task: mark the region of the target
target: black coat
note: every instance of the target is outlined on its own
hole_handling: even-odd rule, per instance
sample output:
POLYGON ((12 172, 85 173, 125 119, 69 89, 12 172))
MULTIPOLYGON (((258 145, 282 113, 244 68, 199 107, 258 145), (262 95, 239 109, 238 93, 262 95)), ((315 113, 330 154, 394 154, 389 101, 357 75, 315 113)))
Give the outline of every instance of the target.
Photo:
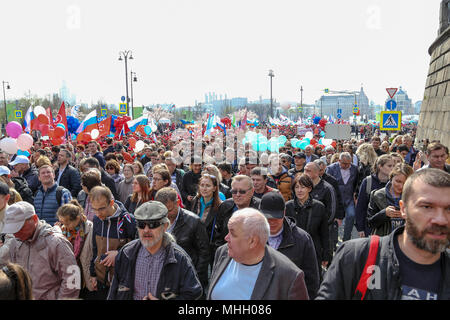
POLYGON ((182 189, 180 189, 181 194, 183 202, 184 203, 186 207, 190 207, 190 203, 187 199, 188 196, 194 196, 197 194, 198 184, 201 177, 201 173, 196 174, 192 171, 188 171, 183 177, 182 185, 182 189))
MULTIPOLYGON (((166 257, 161 272, 157 287, 157 291, 154 296, 158 299, 174 299, 195 300, 200 298, 203 292, 202 288, 191 260, 183 249, 175 243, 171 242, 165 248, 160 248, 166 251, 166 257)), ((142 245, 138 238, 126 244, 119 252, 115 260, 114 275, 108 295, 107 300, 133 300, 136 263, 137 255, 142 245)))
MULTIPOLYGON (((370 243, 370 238, 361 238, 344 242, 338 249, 319 289, 317 300, 360 300, 361 296, 359 294, 355 296, 355 291, 366 262, 368 255, 370 243)), ((375 265, 379 268, 377 281, 380 285, 377 289, 367 290, 365 300, 401 300, 402 293, 399 262, 394 249, 394 241, 398 241, 396 237, 404 231, 404 227, 400 227, 387 236, 380 238, 379 248, 375 265)), ((442 279, 439 293, 437 292, 441 300, 450 300, 450 251, 441 252, 441 263, 442 279)))
POLYGON ((219 191, 223 193, 226 199, 228 199, 232 197, 231 190, 232 189, 225 184, 224 183, 220 183, 219 187, 219 191))
POLYGON ((207 287, 208 279, 209 245, 209 241, 205 226, 204 225, 196 214, 190 211, 180 208, 175 226, 171 233, 175 236, 177 244, 185 250, 191 258, 193 264, 196 270, 203 287, 207 287))
POLYGON ((319 265, 323 261, 331 261, 329 242, 328 215, 324 205, 319 201, 315 200, 310 197, 303 206, 299 205, 297 198, 291 200, 286 203, 286 216, 293 217, 295 220, 298 227, 304 230, 311 236, 315 246, 316 256, 319 265))
POLYGON ((307 287, 309 298, 312 299, 316 296, 320 283, 318 263, 316 257, 316 252, 313 240, 307 232, 296 226, 295 219, 286 216, 283 222, 282 242, 278 248, 278 251, 282 253, 286 256, 300 268, 304 272, 305 278, 305 283, 307 287))
MULTIPOLYGON (((67 165, 62 174, 59 183, 59 185, 64 187, 70 191, 73 198, 76 198, 78 194, 81 190, 82 189, 81 184, 81 179, 79 171, 71 165, 67 165)), ((59 168, 55 173, 55 178, 57 181, 57 179, 59 175, 59 168)))
POLYGON ((100 169, 101 173, 101 181, 105 186, 109 188, 113 195, 115 200, 119 200, 120 198, 117 192, 115 185, 114 179, 106 172, 102 169, 100 169))
POLYGON ((34 207, 34 197, 33 192, 29 187, 27 181, 24 177, 16 176, 18 177, 12 177, 11 180, 14 184, 14 189, 19 193, 22 198, 22 200, 27 202, 33 205, 34 207))

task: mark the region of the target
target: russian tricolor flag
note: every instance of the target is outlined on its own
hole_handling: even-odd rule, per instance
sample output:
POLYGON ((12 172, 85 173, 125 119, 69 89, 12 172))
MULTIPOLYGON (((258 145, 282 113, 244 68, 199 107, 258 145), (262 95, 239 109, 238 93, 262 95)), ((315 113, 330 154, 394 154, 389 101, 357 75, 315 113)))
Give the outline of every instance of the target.
POLYGON ((129 121, 128 120, 127 124, 130 130, 130 131, 135 132, 138 128, 140 126, 146 126, 148 123, 148 118, 144 115, 140 117, 129 121))
POLYGON ((94 110, 93 111, 89 113, 81 123, 76 132, 78 134, 82 132, 86 132, 89 133, 94 129, 98 129, 97 116, 97 112, 98 111, 94 110))
POLYGON ((31 119, 32 121, 35 117, 33 112, 33 108, 34 107, 30 106, 27 111, 24 120, 24 131, 28 133, 32 132, 31 131, 31 119))

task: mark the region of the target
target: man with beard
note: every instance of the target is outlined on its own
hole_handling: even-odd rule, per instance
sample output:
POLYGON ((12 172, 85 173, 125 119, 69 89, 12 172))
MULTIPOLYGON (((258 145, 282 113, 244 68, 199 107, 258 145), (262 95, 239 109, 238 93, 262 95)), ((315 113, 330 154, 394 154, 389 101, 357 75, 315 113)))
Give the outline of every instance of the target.
POLYGON ((168 210, 163 203, 155 201, 149 201, 137 208, 134 214, 137 223, 139 238, 130 242, 121 249, 115 260, 114 276, 108 296, 108 300, 160 300, 179 299, 194 300, 200 298, 203 290, 191 260, 185 251, 177 244, 171 234, 167 232, 170 222, 168 218, 168 210))
POLYGON ((377 249, 372 248, 371 239, 364 238, 349 241, 343 244, 338 250, 319 290, 317 299, 328 299, 332 300, 349 299, 384 300, 450 300, 450 253, 447 249, 450 244, 450 175, 438 169, 428 168, 416 172, 409 177, 405 184, 400 202, 400 209, 402 216, 406 221, 406 225, 396 229, 389 235, 379 238, 379 245, 377 249), (367 256, 372 256, 377 260, 371 265, 366 264, 367 256), (366 273, 371 276, 365 281, 361 282, 360 278, 366 273))

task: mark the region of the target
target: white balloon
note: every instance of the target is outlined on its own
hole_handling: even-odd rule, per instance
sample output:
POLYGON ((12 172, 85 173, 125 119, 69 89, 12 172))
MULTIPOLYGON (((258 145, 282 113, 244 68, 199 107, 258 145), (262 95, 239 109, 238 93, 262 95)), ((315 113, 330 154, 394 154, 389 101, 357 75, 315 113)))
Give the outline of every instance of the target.
POLYGON ((313 137, 313 133, 311 131, 307 131, 309 132, 306 132, 305 137, 306 138, 312 139, 313 137))
POLYGON ((145 144, 142 140, 138 140, 140 141, 137 141, 134 149, 135 152, 139 152, 144 149, 145 144))
POLYGON ((91 132, 91 136, 93 140, 94 138, 94 140, 98 138, 99 134, 99 130, 97 129, 93 129, 91 132))
POLYGON ((46 110, 41 106, 37 106, 33 108, 33 112, 35 117, 36 117, 40 114, 42 114, 46 115, 46 110))
POLYGON ((331 145, 331 144, 333 140, 331 139, 322 139, 322 143, 324 146, 328 146, 331 145))
POLYGON ((18 150, 17 144, 17 140, 9 137, 3 138, 5 139, 0 140, 0 149, 4 151, 9 154, 16 154, 18 150))

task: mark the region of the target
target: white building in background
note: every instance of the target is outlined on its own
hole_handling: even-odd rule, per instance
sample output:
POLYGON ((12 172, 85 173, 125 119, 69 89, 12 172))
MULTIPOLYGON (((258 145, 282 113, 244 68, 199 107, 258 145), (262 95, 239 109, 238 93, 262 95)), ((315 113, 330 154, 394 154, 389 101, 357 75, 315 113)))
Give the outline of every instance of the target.
POLYGON ((420 114, 421 107, 422 103, 422 101, 418 101, 414 104, 414 108, 415 114, 420 114))

